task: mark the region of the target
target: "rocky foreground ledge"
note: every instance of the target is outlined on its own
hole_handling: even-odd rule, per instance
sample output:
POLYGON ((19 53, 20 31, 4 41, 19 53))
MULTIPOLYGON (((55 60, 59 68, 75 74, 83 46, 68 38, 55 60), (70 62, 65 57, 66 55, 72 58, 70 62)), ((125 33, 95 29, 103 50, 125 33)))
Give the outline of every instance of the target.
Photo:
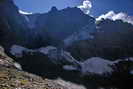
POLYGON ((51 80, 47 79, 42 79, 42 78, 32 74, 25 72, 21 70, 21 66, 13 61, 14 60, 9 57, 4 53, 4 50, 1 46, 0 49, 0 89, 69 89, 51 80))

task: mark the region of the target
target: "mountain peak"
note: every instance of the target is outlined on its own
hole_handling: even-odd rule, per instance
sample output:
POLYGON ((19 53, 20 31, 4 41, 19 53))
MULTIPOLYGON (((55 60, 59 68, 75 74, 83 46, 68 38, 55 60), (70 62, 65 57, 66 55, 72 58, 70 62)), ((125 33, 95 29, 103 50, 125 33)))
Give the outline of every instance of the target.
POLYGON ((58 11, 57 7, 55 6, 54 5, 51 9, 52 12, 54 12, 58 11))

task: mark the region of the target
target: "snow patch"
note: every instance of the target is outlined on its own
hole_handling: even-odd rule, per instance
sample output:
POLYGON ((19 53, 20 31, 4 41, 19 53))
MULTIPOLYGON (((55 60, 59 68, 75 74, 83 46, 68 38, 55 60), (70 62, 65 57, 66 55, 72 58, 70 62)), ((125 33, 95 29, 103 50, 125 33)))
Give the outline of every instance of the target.
POLYGON ((60 78, 58 78, 55 80, 53 81, 59 84, 68 88, 69 89, 88 89, 86 88, 82 85, 78 84, 68 81, 64 80, 60 78))
POLYGON ((119 61, 123 61, 119 59, 120 60, 112 61, 106 60, 99 57, 93 57, 91 58, 90 58, 83 62, 76 62, 78 63, 76 64, 80 66, 71 65, 65 65, 63 68, 66 70, 72 71, 75 70, 79 71, 84 75, 94 74, 101 75, 109 73, 111 74, 114 70, 113 70, 112 66, 115 66, 115 64, 121 62, 119 61))
POLYGON ((22 67, 19 63, 15 62, 14 65, 17 69, 22 70, 22 67))
POLYGON ((129 61, 132 61, 133 63, 133 57, 128 58, 125 60, 129 61))
POLYGON ((77 68, 72 66, 73 65, 67 65, 63 66, 63 69, 71 71, 77 70, 77 68))
POLYGON ((51 50, 57 50, 57 48, 52 46, 46 46, 48 47, 38 49, 38 51, 45 54, 46 56, 50 51, 51 50))
POLYGON ((77 41, 85 40, 90 39, 94 39, 94 35, 89 34, 91 33, 94 33, 95 31, 95 25, 90 25, 92 26, 89 25, 87 25, 81 28, 83 30, 75 32, 71 35, 65 39, 64 38, 64 42, 65 46, 68 46, 77 41))
POLYGON ((132 71, 131 69, 130 74, 133 75, 133 70, 132 71))
POLYGON ((29 23, 30 23, 30 21, 28 17, 24 15, 25 20, 29 23))
POLYGON ((10 52, 13 56, 18 57, 23 57, 23 52, 28 49, 17 45, 13 45, 10 50, 10 52))
POLYGON ((81 70, 83 74, 85 73, 89 73, 100 74, 101 75, 106 73, 110 73, 114 70, 111 68, 111 65, 113 65, 113 62, 108 60, 103 59, 98 57, 95 57, 91 58, 87 60, 82 63, 81 64, 82 70, 81 70))
POLYGON ((19 9, 19 13, 22 14, 27 15, 31 15, 32 13, 31 12, 27 12, 20 10, 19 9))

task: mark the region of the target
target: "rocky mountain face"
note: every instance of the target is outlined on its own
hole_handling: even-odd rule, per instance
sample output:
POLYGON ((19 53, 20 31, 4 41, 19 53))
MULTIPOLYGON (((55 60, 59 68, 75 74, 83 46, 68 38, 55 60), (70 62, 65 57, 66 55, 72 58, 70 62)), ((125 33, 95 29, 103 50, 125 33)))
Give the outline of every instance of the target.
POLYGON ((38 39, 39 42, 41 42, 41 44, 45 44, 44 41, 48 43, 46 44, 48 45, 52 45, 57 46, 64 43, 64 40, 68 37, 74 33, 81 31, 82 31, 83 27, 87 26, 85 25, 89 25, 92 26, 88 28, 88 30, 92 30, 94 29, 95 31, 95 20, 94 18, 87 15, 83 13, 80 9, 75 7, 73 8, 68 7, 68 8, 62 10, 58 10, 56 7, 52 7, 50 11, 46 13, 42 14, 37 14, 27 15, 28 20, 29 18, 30 27, 35 30, 32 32, 32 36, 34 34, 36 40, 38 39), (60 41, 60 43, 57 42, 60 41))
POLYGON ((132 36, 133 32, 133 25, 128 23, 126 23, 120 20, 114 21, 108 19, 96 23, 96 32, 92 34, 93 39, 88 39, 77 41, 72 44, 68 46, 67 50, 72 53, 73 57, 77 57, 76 58, 81 60, 84 59, 91 57, 100 57, 114 60, 117 59, 122 58, 131 57, 133 54, 132 50, 129 50, 133 48, 132 44, 133 42, 132 36))
POLYGON ((1 11, 0 18, 0 29, 1 33, 0 31, 1 35, 1 45, 8 47, 9 46, 12 44, 15 44, 13 43, 18 44, 24 45, 29 41, 27 41, 29 37, 28 33, 26 33, 30 31, 29 30, 28 24, 24 16, 20 14, 19 15, 18 9, 14 4, 13 0, 3 0, 1 1, 0 2, 0 7, 1 11), (9 44, 6 44, 7 43, 9 44))
MULTIPOLYGON (((88 29, 92 30, 95 29, 95 19, 83 13, 80 9, 75 7, 73 8, 68 8, 61 10, 57 10, 57 8, 56 7, 52 7, 50 11, 48 13, 40 14, 31 14, 27 15, 20 13, 19 14, 19 9, 15 6, 12 0, 3 0, 0 4, 0 8, 2 9, 1 13, 2 13, 0 17, 1 21, 1 31, 4 31, 2 34, 5 32, 5 34, 9 33, 10 35, 11 33, 12 39, 14 35, 14 37, 13 41, 16 41, 13 43, 33 48, 35 48, 48 45, 56 45, 54 46, 61 45, 57 42, 61 40, 61 44, 63 44, 63 40, 74 33, 81 31, 83 28, 84 27, 87 25, 92 26, 87 29, 90 30, 88 29), (39 45, 34 45, 37 44, 39 45), (4 28, 5 27, 7 28, 4 28)), ((7 35, 7 39, 5 36, 4 38, 8 40, 8 38, 10 38, 11 37, 7 35)), ((3 43, 5 43, 4 41, 3 43)))
POLYGON ((81 27, 82 28, 87 25, 91 25, 94 26, 95 20, 95 19, 89 16, 84 14, 81 10, 75 7, 76 8, 67 8, 60 11, 57 10, 56 7, 53 7, 49 12, 39 17, 37 21, 37 27, 44 29, 45 28, 48 33, 54 38, 56 38, 60 40, 63 40, 70 35, 71 35, 75 32, 81 31, 81 27))
POLYGON ((75 7, 71 8, 69 7, 59 11, 56 7, 52 7, 50 11, 46 13, 42 14, 27 14, 27 15, 20 13, 18 8, 15 5, 12 0, 0 0, 0 7, 1 11, 0 16, 0 43, 5 49, 6 53, 12 57, 13 59, 8 58, 8 56, 2 56, 5 51, 1 51, 0 56, 0 80, 2 78, 2 82, 4 81, 10 89, 15 86, 16 88, 21 87, 25 89, 29 88, 30 89, 37 89, 49 88, 58 86, 62 88, 60 89, 85 89, 84 86, 88 89, 113 89, 132 89, 133 87, 129 82, 133 82, 132 76, 133 68, 133 50, 132 52, 133 47, 132 42, 133 44, 133 25, 129 23, 118 20, 115 21, 107 19, 96 21, 95 18, 85 14, 78 8, 75 7), (30 76, 31 74, 22 71, 22 69, 25 71, 36 74, 40 76, 49 78, 52 85, 47 84, 48 82, 39 77, 37 79, 30 76), (57 85, 54 81, 58 82, 64 86, 57 85), (14 85, 15 81, 18 81, 17 85, 14 85), (13 86, 8 83, 12 81, 13 86), (8 77, 10 77, 9 82, 7 81, 8 77), (3 81, 3 75, 5 79, 3 81), (81 86, 77 86, 78 83, 81 86), (5 73, 8 74, 10 75, 5 75, 5 73), (64 87, 69 86, 68 88, 64 87), (29 85, 35 86, 33 87, 29 85), (32 83, 35 82, 36 84, 32 83), (14 74, 20 74, 18 75, 14 74), (66 81, 72 81, 70 82, 66 81))

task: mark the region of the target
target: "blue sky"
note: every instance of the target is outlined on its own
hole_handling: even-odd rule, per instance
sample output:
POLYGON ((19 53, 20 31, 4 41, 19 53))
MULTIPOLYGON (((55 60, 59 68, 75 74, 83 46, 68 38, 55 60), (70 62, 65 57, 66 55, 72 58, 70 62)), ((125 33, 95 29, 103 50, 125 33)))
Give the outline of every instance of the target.
MULTIPOLYGON (((22 10, 29 12, 37 13, 38 12, 43 13, 49 11, 52 6, 56 6, 58 9, 62 9, 68 7, 68 6, 72 7, 77 6, 83 3, 81 2, 84 0, 14 0, 17 6, 22 10)), ((111 10, 112 10, 116 12, 124 12, 130 15, 133 15, 133 0, 91 0, 92 4, 93 4, 92 7, 90 15, 91 14, 95 16, 98 16, 102 14, 106 13, 111 10)))
POLYGON ((93 4, 92 11, 91 11, 93 15, 99 15, 105 13, 106 13, 111 10, 115 11, 116 12, 123 12, 133 16, 133 0, 92 0, 93 4))
POLYGON ((49 10, 51 10, 49 9, 53 6, 55 6, 59 9, 62 9, 67 7, 70 6, 70 7, 77 6, 79 4, 78 0, 14 0, 17 6, 21 9, 25 11, 36 13, 37 12, 42 12, 40 13, 45 12, 47 12, 49 10))

